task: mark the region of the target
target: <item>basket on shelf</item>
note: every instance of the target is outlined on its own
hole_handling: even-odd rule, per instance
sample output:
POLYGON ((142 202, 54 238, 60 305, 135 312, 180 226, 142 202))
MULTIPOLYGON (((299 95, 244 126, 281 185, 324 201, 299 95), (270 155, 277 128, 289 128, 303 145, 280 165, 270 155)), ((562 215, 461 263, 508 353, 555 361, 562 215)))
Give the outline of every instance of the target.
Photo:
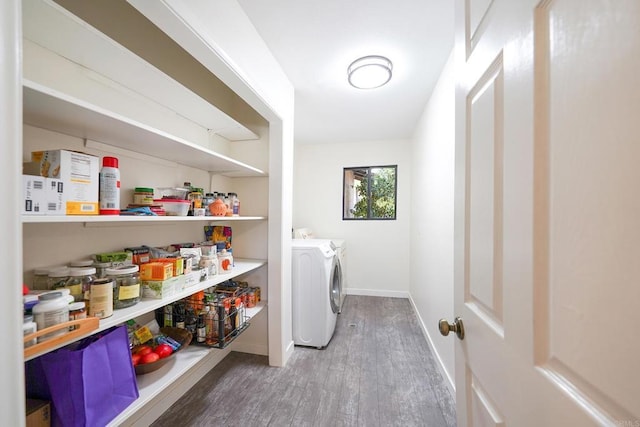
POLYGON ((172 327, 163 327, 159 329, 161 333, 171 338, 180 343, 180 347, 169 356, 147 364, 139 364, 135 366, 136 375, 141 375, 156 371, 175 359, 177 353, 181 351, 189 345, 192 339, 192 334, 188 331, 184 329, 172 327))

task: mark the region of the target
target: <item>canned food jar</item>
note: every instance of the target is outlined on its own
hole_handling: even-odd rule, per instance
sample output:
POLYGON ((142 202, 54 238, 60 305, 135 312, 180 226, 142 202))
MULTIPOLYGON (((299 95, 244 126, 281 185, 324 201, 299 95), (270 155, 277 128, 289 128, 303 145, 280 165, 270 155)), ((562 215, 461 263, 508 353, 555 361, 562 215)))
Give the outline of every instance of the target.
MULTIPOLYGON (((69 305, 61 292, 47 292, 38 296, 38 302, 32 309, 34 319, 37 325, 37 329, 40 330, 52 326, 69 321, 69 305)), ((42 342, 57 336, 65 334, 68 330, 65 328, 38 337, 38 342, 42 342)))
POLYGON ((129 307, 138 303, 140 299, 140 286, 139 265, 132 265, 130 266, 123 266, 116 268, 110 268, 106 270, 107 277, 112 279, 115 283, 113 290, 113 305, 115 309, 119 309, 129 307))
POLYGON ((86 267, 82 268, 69 268, 69 277, 64 287, 70 290, 70 292, 76 302, 83 301, 85 292, 89 291, 91 285, 95 279, 96 269, 93 267, 86 267))
POLYGON ((85 302, 88 308, 89 316, 93 317, 102 318, 110 317, 113 313, 113 296, 115 284, 113 279, 109 278, 98 278, 92 283, 89 295, 85 295, 85 302))
POLYGON ((134 190, 133 203, 139 205, 153 205, 154 196, 154 192, 153 188, 141 187, 136 187, 134 190))
MULTIPOLYGON (((85 302, 76 302, 69 304, 69 320, 83 319, 87 317, 86 312, 86 307, 85 302)), ((79 329, 79 325, 71 326, 69 328, 70 332, 75 329, 79 329)))

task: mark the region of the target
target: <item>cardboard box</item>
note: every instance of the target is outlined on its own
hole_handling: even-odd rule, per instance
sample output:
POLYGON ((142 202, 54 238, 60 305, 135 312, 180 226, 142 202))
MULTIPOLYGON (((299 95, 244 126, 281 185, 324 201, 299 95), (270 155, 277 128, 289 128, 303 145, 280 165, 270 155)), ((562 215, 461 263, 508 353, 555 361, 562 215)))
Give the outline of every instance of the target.
POLYGON ((38 162, 40 175, 44 177, 58 179, 62 181, 64 189, 63 197, 66 215, 99 215, 99 157, 88 154, 66 150, 47 150, 32 152, 32 162, 38 162))
POLYGON ((182 258, 158 258, 154 259, 151 259, 151 262, 156 262, 171 263, 173 267, 173 276, 179 276, 183 274, 184 274, 184 259, 182 258))
POLYGON ((173 277, 173 264, 170 262, 148 262, 150 263, 140 264, 140 277, 142 281, 159 281, 166 280, 173 277))
POLYGON ((199 284, 202 278, 202 274, 204 274, 205 269, 195 269, 189 273, 184 274, 182 277, 184 277, 184 282, 183 289, 186 288, 199 284))
POLYGON ((57 179, 53 178, 46 178, 47 207, 46 212, 47 215, 65 215, 64 185, 62 180, 57 179))
POLYGON ((22 190, 23 196, 21 213, 27 215, 46 215, 47 197, 47 191, 46 178, 38 176, 26 175, 22 175, 22 190))
POLYGON ((50 402, 44 400, 32 399, 26 399, 26 427, 50 427, 51 423, 50 410, 50 402))
POLYGON ((159 299, 169 297, 182 290, 183 276, 178 276, 176 277, 172 277, 168 279, 159 281, 142 281, 142 297, 146 298, 159 299))

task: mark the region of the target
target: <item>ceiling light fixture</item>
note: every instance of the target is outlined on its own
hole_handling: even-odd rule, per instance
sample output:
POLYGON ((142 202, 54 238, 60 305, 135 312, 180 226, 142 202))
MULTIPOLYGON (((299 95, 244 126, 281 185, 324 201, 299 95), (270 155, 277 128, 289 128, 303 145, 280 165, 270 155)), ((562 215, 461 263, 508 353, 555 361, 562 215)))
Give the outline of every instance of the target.
POLYGON ((348 68, 348 79, 350 84, 355 87, 361 89, 371 89, 383 86, 391 79, 393 66, 390 60, 382 56, 372 55, 360 58, 352 62, 348 68))

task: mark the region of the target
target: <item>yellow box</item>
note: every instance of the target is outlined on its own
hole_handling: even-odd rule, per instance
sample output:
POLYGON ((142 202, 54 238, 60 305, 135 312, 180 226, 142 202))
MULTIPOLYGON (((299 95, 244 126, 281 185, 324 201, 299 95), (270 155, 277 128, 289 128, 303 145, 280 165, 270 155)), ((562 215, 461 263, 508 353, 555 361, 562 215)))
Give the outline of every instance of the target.
POLYGON ((28 398, 26 401, 26 427, 48 427, 51 425, 50 414, 50 402, 45 400, 33 399, 28 398))
POLYGON ((173 275, 173 267, 172 263, 166 262, 148 262, 150 263, 140 264, 140 277, 141 281, 150 281, 165 280, 171 278, 173 275))
POLYGON ((99 157, 84 153, 67 150, 32 151, 31 160, 38 163, 40 176, 61 180, 64 188, 63 198, 65 207, 64 212, 68 215, 99 215, 99 157))
POLYGON ((153 259, 150 261, 155 262, 171 263, 173 267, 173 277, 178 276, 184 274, 184 262, 183 258, 156 258, 158 259, 153 259))

